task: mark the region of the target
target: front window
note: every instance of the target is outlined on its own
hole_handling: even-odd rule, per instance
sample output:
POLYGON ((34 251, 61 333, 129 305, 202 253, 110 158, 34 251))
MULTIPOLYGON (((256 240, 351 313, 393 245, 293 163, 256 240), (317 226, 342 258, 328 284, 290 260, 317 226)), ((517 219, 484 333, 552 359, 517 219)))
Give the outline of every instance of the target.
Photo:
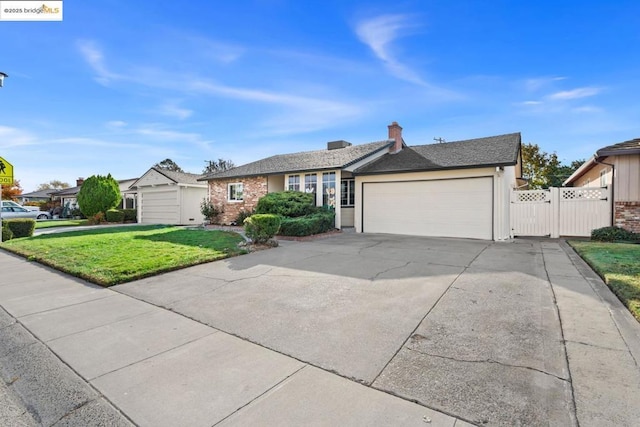
POLYGON ((286 188, 290 191, 300 191, 300 176, 298 175, 289 175, 288 180, 288 188, 286 188))
POLYGON ((315 174, 306 174, 305 177, 305 192, 307 193, 316 194, 317 182, 317 175, 315 174))
POLYGON ((355 179, 345 179, 341 181, 341 207, 350 206, 354 206, 355 202, 355 179))
POLYGON ((241 183, 232 183, 228 184, 228 201, 243 201, 243 184, 241 183))
POLYGON ((323 174, 323 180, 322 184, 323 196, 323 206, 331 208, 336 208, 336 191, 335 172, 328 172, 323 174))

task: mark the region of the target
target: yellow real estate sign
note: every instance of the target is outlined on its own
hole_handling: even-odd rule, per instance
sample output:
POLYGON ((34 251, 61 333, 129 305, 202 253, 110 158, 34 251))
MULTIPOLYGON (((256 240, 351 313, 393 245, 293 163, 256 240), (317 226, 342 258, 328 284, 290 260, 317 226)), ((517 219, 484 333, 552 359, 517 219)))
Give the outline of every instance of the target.
POLYGON ((12 185, 14 181, 13 172, 13 165, 8 162, 4 158, 0 157, 0 185, 12 185))

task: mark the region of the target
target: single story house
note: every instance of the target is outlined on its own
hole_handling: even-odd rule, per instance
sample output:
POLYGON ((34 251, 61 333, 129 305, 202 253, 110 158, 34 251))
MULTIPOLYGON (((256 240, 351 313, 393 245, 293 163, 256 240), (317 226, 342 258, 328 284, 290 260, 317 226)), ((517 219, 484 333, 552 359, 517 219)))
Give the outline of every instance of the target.
POLYGON ((137 219, 139 223, 184 225, 193 224, 201 224, 205 221, 200 211, 200 204, 207 196, 207 184, 197 181, 202 175, 178 172, 153 167, 130 185, 129 190, 137 194, 137 219))
POLYGON ((206 175, 199 179, 209 183, 209 196, 212 203, 225 209, 220 219, 224 223, 232 223, 240 211, 252 211, 261 197, 270 192, 287 190, 302 191, 315 194, 317 205, 336 209, 336 228, 353 227, 358 232, 505 240, 510 238, 509 214, 510 210, 510 192, 521 176, 521 137, 519 133, 437 144, 407 146, 403 140, 401 127, 394 121, 388 128, 388 139, 355 146, 343 140, 328 142, 326 150, 321 150, 272 156, 225 171, 206 175))
POLYGON ((607 146, 600 149, 589 159, 578 168, 568 179, 564 181, 563 185, 573 187, 603 187, 612 186, 613 224, 631 231, 640 232, 640 138, 607 146))
MULTIPOLYGON (((76 186, 67 188, 61 190, 57 190, 51 193, 51 199, 54 201, 59 201, 63 211, 63 216, 67 215, 69 211, 78 207, 77 201, 77 197, 85 178, 78 178, 76 181, 76 186)), ((122 200, 117 208, 136 209, 136 195, 129 190, 132 183, 136 181, 136 177, 131 179, 117 180, 122 197, 122 200)))
POLYGON ((20 203, 24 205, 25 203, 32 202, 47 202, 51 200, 51 194, 55 192, 60 191, 55 189, 47 189, 45 190, 40 190, 28 193, 21 194, 18 196, 20 203))

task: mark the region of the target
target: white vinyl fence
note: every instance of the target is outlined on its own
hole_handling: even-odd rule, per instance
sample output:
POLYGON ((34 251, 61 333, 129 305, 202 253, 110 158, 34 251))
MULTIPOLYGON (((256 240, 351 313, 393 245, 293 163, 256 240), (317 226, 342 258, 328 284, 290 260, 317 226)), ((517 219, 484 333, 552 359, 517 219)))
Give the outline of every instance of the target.
POLYGON ((588 237, 593 229, 611 225, 611 197, 609 188, 574 187, 566 188, 551 188, 547 190, 527 190, 523 191, 511 190, 511 209, 510 213, 511 231, 512 236, 547 236, 556 238, 560 236, 581 236, 588 237))

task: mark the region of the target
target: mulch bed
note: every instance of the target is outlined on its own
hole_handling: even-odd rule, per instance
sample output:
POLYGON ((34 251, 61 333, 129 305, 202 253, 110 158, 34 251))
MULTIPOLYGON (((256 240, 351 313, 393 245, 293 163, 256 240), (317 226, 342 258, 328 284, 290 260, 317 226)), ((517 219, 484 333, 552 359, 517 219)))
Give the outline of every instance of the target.
MULTIPOLYGON (((276 240, 291 241, 299 241, 303 242, 331 237, 342 233, 342 231, 337 229, 333 230, 319 234, 307 236, 283 236, 279 235, 275 236, 276 240)), ((226 231, 243 232, 244 228, 240 226, 211 225, 207 225, 206 228, 209 229, 225 230, 226 231)))

